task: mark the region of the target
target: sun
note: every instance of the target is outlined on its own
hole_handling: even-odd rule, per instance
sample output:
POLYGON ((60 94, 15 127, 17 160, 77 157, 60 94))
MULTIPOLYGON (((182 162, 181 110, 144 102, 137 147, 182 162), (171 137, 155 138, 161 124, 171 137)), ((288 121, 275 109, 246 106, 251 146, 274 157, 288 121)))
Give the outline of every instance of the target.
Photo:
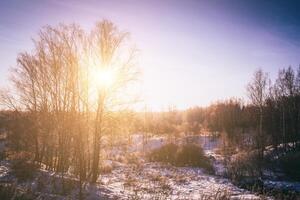
POLYGON ((97 68, 92 71, 92 81, 95 85, 96 83, 97 88, 107 88, 111 87, 114 83, 116 78, 115 75, 114 71, 108 68, 106 69, 97 68))

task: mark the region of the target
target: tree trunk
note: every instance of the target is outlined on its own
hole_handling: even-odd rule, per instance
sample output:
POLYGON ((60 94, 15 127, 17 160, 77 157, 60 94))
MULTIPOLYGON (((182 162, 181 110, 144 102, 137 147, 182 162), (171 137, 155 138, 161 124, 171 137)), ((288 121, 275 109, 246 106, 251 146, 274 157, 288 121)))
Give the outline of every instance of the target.
POLYGON ((103 99, 104 101, 104 97, 103 95, 99 95, 98 107, 97 110, 95 123, 94 142, 93 162, 92 165, 92 178, 91 182, 94 183, 96 182, 99 174, 99 168, 100 152, 100 148, 101 130, 102 126, 103 108, 104 104, 103 99))

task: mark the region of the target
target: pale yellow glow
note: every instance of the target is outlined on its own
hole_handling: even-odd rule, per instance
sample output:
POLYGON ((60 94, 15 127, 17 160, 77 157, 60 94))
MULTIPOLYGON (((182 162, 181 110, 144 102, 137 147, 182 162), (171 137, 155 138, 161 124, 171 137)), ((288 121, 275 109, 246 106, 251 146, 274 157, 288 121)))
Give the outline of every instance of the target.
POLYGON ((112 86, 114 84, 115 80, 115 74, 112 70, 108 69, 102 69, 97 68, 93 70, 92 71, 92 75, 93 79, 92 81, 95 85, 96 83, 97 88, 108 88, 112 86))

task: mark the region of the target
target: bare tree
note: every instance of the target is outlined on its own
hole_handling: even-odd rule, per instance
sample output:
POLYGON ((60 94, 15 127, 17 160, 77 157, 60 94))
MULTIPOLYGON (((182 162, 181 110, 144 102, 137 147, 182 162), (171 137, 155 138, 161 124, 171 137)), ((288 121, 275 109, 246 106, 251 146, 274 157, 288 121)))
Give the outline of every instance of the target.
MULTIPOLYGON (((74 24, 68 25, 61 24, 55 27, 47 26, 40 31, 37 38, 34 42, 34 49, 30 52, 25 51, 19 54, 16 66, 12 69, 11 78, 14 93, 6 92, 1 92, 2 103, 6 104, 8 108, 16 110, 22 118, 27 127, 26 131, 31 133, 31 138, 29 151, 34 155, 32 161, 40 164, 44 164, 46 168, 61 173, 62 181, 66 171, 72 169, 79 178, 79 197, 82 198, 82 186, 84 181, 96 182, 99 175, 99 167, 101 147, 100 142, 103 134, 107 133, 113 138, 113 134, 124 128, 124 124, 129 127, 130 123, 125 122, 121 108, 129 102, 127 95, 131 85, 136 79, 139 72, 135 64, 136 50, 132 46, 129 40, 129 34, 118 30, 116 26, 111 22, 104 20, 96 24, 95 28, 89 33, 84 32, 79 26, 74 24)), ((61 186, 64 190, 64 180, 61 186)))
POLYGON ((251 82, 248 84, 247 89, 248 95, 253 105, 257 107, 259 112, 259 127, 257 139, 257 146, 260 150, 260 155, 262 159, 263 155, 264 145, 263 124, 263 111, 269 92, 268 86, 269 81, 268 74, 264 72, 260 69, 258 69, 258 70, 254 72, 253 78, 251 82))
POLYGON ((100 142, 103 130, 103 122, 108 113, 109 109, 112 109, 112 106, 119 105, 122 98, 120 94, 124 95, 126 88, 130 83, 131 81, 136 80, 138 72, 134 64, 135 48, 127 47, 128 37, 128 33, 119 31, 115 25, 109 21, 105 20, 96 24, 96 28, 92 31, 90 43, 93 50, 92 53, 92 62, 94 70, 97 70, 104 73, 113 73, 114 79, 109 86, 104 83, 97 86, 96 116, 95 120, 93 153, 92 176, 91 181, 96 182, 99 172, 100 142))

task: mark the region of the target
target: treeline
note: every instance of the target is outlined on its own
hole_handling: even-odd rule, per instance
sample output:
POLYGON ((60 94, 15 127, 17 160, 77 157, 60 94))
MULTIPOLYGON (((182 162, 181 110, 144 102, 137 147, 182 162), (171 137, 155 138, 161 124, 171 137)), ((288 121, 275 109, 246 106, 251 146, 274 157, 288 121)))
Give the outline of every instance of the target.
POLYGON ((215 133, 222 134, 227 137, 228 145, 236 145, 242 148, 256 148, 263 149, 270 144, 277 148, 279 144, 284 144, 285 148, 289 142, 296 147, 300 139, 300 68, 296 71, 291 67, 279 70, 277 78, 272 82, 267 74, 261 70, 256 71, 253 76, 246 89, 250 100, 249 102, 234 98, 227 100, 217 102, 207 107, 195 107, 182 111, 172 108, 165 112, 146 112, 146 114, 140 114, 140 118, 145 120, 143 124, 146 132, 161 134, 178 134, 182 133, 189 134, 196 134, 215 133))

